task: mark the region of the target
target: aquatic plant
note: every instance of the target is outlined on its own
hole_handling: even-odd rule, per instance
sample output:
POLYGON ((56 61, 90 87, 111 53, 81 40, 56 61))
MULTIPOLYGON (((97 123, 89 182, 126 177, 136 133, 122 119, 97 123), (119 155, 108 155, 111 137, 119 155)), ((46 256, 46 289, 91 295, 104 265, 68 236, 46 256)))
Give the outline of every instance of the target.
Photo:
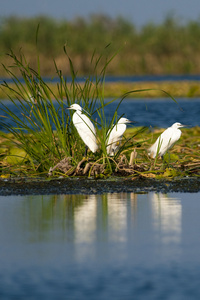
MULTIPOLYGON (((151 133, 145 128, 134 127, 127 130, 117 152, 112 157, 107 154, 108 133, 122 116, 118 116, 118 109, 125 98, 135 93, 152 92, 151 88, 129 90, 121 96, 114 112, 108 120, 105 115, 105 108, 118 99, 114 98, 105 102, 105 80, 107 68, 117 54, 110 55, 107 51, 109 45, 104 49, 104 53, 99 56, 94 52, 90 61, 90 73, 82 83, 77 80, 78 74, 69 55, 66 47, 64 47, 66 62, 70 69, 71 77, 65 77, 62 70, 54 63, 56 75, 59 79, 55 89, 44 81, 40 73, 40 62, 38 54, 38 70, 33 69, 27 61, 25 56, 21 51, 19 57, 12 51, 8 54, 13 63, 10 67, 3 65, 12 82, 3 81, 1 87, 6 96, 20 113, 20 117, 11 110, 5 101, 1 101, 1 109, 5 114, 1 116, 0 124, 8 133, 0 133, 1 142, 0 153, 1 157, 0 170, 1 176, 41 176, 42 174, 52 176, 93 176, 97 178, 113 175, 138 177, 154 177, 158 178, 180 176, 194 174, 198 175, 200 165, 197 156, 198 143, 194 145, 193 162, 189 158, 188 151, 186 156, 172 152, 170 160, 165 157, 166 166, 159 159, 153 160, 147 155, 147 150, 152 143, 151 133), (72 111, 65 109, 73 103, 79 103, 88 113, 88 117, 92 119, 96 132, 98 144, 98 150, 94 153, 88 151, 88 156, 84 158, 85 146, 72 122, 72 111), (22 79, 16 75, 15 69, 21 74, 22 79), (12 126, 8 125, 7 120, 12 121, 12 126), (103 64, 103 68, 98 67, 103 64)), ((168 96, 176 102, 174 98, 163 90, 155 89, 168 96)))
MULTIPOLYGON (((71 74, 70 78, 65 77, 54 61, 56 75, 59 79, 57 86, 57 93, 45 82, 40 74, 40 63, 38 55, 38 71, 31 68, 22 51, 18 57, 12 50, 9 54, 10 59, 14 62, 11 67, 3 67, 12 80, 12 84, 4 81, 1 86, 6 95, 21 114, 20 118, 14 113, 4 101, 1 102, 1 108, 5 115, 1 117, 0 125, 7 131, 12 134, 12 138, 16 148, 20 149, 21 152, 16 153, 10 149, 7 154, 6 159, 11 171, 13 165, 26 165, 26 168, 20 168, 24 172, 28 172, 38 174, 47 173, 57 165, 63 166, 54 171, 65 173, 66 176, 80 173, 80 162, 86 167, 87 173, 93 174, 95 169, 102 164, 105 173, 111 174, 116 167, 116 163, 114 159, 109 157, 106 150, 107 142, 107 132, 119 120, 118 109, 120 104, 127 95, 123 96, 110 120, 106 120, 105 115, 105 107, 112 103, 116 98, 105 102, 104 93, 105 76, 107 67, 116 54, 110 57, 106 55, 107 45, 104 55, 97 57, 94 52, 91 59, 91 74, 86 77, 84 83, 79 83, 77 79, 77 74, 65 46, 66 63, 70 66, 71 74), (94 120, 99 148, 95 154, 89 153, 87 160, 89 166, 83 158, 84 145, 72 123, 72 116, 73 112, 66 110, 73 103, 78 103, 89 113, 88 116, 94 120), (8 118, 15 125, 11 126, 4 122, 8 118), (22 79, 15 74, 15 68, 20 72, 22 79), (99 70, 99 63, 104 61, 104 67, 99 70)), ((120 153, 134 145, 134 139, 124 140, 114 158, 117 159, 120 153)), ((4 138, 10 138, 10 136, 4 135, 4 138)), ((104 172, 96 171, 98 175, 104 172)), ((138 132, 134 132, 135 137, 138 132)))

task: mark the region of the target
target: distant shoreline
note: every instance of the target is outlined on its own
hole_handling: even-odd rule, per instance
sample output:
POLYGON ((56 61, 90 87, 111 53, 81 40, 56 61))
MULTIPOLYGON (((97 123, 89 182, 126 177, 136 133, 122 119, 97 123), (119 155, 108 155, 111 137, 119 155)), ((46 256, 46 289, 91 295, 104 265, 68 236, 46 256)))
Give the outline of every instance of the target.
MULTIPOLYGON (((164 74, 162 75, 120 75, 106 75, 105 78, 105 83, 117 83, 121 82, 128 83, 149 82, 169 82, 190 81, 195 81, 200 82, 200 74, 181 74, 177 75, 173 74, 166 75, 168 74, 164 74)), ((43 76, 42 75, 42 79, 47 83, 57 83, 60 81, 59 77, 43 76)), ((84 82, 87 77, 88 79, 88 75, 84 76, 77 76, 75 80, 79 83, 84 82)), ((9 83, 12 83, 12 79, 7 77, 0 76, 0 84, 4 82, 5 81, 9 83)), ((71 77, 69 76, 64 76, 64 80, 65 78, 70 84, 71 80, 71 77)), ((24 82, 24 79, 19 77, 20 78, 18 78, 20 82, 24 82)))
MULTIPOLYGON (((200 81, 196 80, 191 80, 167 81, 138 81, 126 82, 122 81, 110 82, 106 82, 104 88, 104 98, 120 98, 124 96, 124 94, 129 93, 125 96, 128 98, 158 98, 169 97, 169 93, 174 98, 184 97, 191 98, 196 98, 200 97, 200 81)), ((0 95, 0 99, 8 99, 8 95, 14 98, 14 94, 9 91, 6 97, 6 89, 1 84, 0 95)), ((54 93, 56 97, 59 97, 59 94, 57 90, 57 83, 47 83, 50 88, 54 93)), ((11 86, 14 84, 5 79, 6 82, 11 86)))

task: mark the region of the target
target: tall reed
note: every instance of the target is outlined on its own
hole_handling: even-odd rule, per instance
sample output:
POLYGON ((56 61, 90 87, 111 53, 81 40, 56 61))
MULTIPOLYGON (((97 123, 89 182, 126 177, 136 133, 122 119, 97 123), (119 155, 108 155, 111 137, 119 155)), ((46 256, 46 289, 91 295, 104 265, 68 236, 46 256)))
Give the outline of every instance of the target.
POLYGON ((12 80, 12 84, 7 83, 6 81, 2 84, 2 88, 7 91, 7 96, 20 113, 20 117, 13 111, 2 100, 1 105, 4 117, 12 121, 14 126, 7 125, 2 117, 0 123, 3 128, 12 134, 15 143, 17 147, 22 149, 26 154, 26 158, 25 163, 30 172, 42 173, 46 174, 50 167, 54 166, 64 158, 70 158, 72 166, 76 166, 82 160, 85 146, 83 142, 80 138, 72 122, 72 117, 73 111, 65 109, 73 103, 78 103, 88 112, 88 116, 92 119, 96 129, 99 147, 98 151, 94 154, 90 152, 88 158, 105 166, 107 174, 111 174, 116 166, 116 162, 121 152, 133 148, 135 144, 133 137, 144 130, 142 129, 135 132, 133 136, 126 140, 124 140, 114 158, 108 157, 106 149, 109 131, 117 122, 122 116, 118 116, 118 108, 129 93, 140 92, 143 90, 131 91, 122 96, 115 111, 109 120, 106 119, 105 108, 117 99, 115 98, 105 102, 104 87, 107 67, 118 53, 118 52, 108 57, 107 52, 108 45, 100 56, 94 52, 91 58, 90 64, 90 74, 85 78, 84 82, 78 82, 77 77, 77 72, 74 68, 73 63, 69 55, 66 47, 64 47, 66 62, 70 68, 71 77, 65 77, 62 70, 58 68, 56 62, 54 61, 56 75, 58 79, 56 94, 44 80, 40 74, 40 61, 38 55, 38 71, 35 70, 30 66, 22 52, 17 57, 12 50, 9 55, 13 62, 11 67, 4 66, 4 69, 12 80), (15 75, 15 69, 20 72, 21 78, 15 75), (99 67, 103 64, 103 68, 99 67))

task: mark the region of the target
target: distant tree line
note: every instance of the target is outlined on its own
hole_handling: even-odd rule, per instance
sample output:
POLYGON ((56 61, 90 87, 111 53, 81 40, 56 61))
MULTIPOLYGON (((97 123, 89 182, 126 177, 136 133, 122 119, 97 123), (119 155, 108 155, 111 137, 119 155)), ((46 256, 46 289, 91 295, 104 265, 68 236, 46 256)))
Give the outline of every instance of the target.
MULTIPOLYGON (((104 15, 92 15, 89 19, 77 18, 72 21, 62 20, 58 20, 43 16, 32 18, 24 18, 12 17, 0 19, 0 45, 1 63, 9 64, 9 57, 3 55, 11 49, 17 53, 21 50, 24 53, 27 60, 34 68, 37 68, 37 55, 39 52, 40 58, 41 71, 43 75, 53 75, 55 71, 53 59, 66 75, 69 73, 69 67, 63 49, 64 44, 68 52, 79 75, 87 74, 92 66, 90 62, 94 52, 96 56, 106 53, 108 57, 119 51, 108 68, 108 73, 118 75, 151 74, 189 74, 200 73, 200 20, 190 22, 183 24, 170 15, 160 24, 149 23, 139 29, 132 23, 124 18, 119 17, 114 19, 104 15)), ((2 66, 0 69, 0 75, 4 75, 2 66)))

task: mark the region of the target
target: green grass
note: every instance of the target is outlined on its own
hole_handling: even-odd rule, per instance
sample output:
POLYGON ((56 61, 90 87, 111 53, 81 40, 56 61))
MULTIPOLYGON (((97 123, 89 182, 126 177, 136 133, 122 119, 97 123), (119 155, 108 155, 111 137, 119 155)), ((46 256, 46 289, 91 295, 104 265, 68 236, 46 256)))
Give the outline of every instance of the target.
MULTIPOLYGON (((104 53, 98 57, 92 55, 90 63, 91 72, 85 79, 84 84, 79 84, 75 78, 79 75, 74 71, 73 63, 65 47, 66 63, 70 67, 72 81, 68 82, 68 79, 63 76, 63 72, 57 66, 55 62, 55 72, 59 79, 56 89, 44 82, 40 72, 40 62, 38 57, 38 70, 33 70, 27 62, 22 52, 18 57, 11 51, 9 55, 13 62, 10 68, 4 66, 5 71, 13 81, 12 85, 4 82, 1 86, 6 96, 16 107, 21 114, 20 118, 10 110, 3 100, 2 104, 5 117, 11 119, 15 124, 12 128, 6 125, 3 118, 1 118, 1 126, 7 130, 9 134, 1 133, 1 143, 0 152, 1 158, 0 173, 1 177, 18 176, 40 176, 44 175, 59 176, 92 176, 98 178, 114 175, 119 176, 140 176, 145 177, 180 176, 194 174, 198 175, 198 159, 192 164, 187 155, 172 153, 165 167, 159 160, 154 161, 147 156, 147 149, 156 137, 149 132, 147 128, 140 128, 134 127, 126 132, 118 151, 113 158, 108 156, 106 151, 107 141, 107 133, 119 119, 118 108, 128 96, 145 92, 159 91, 176 101, 167 91, 149 88, 141 89, 132 89, 122 94, 116 109, 109 122, 105 116, 105 108, 118 98, 113 98, 109 102, 105 101, 105 79, 107 67, 117 54, 109 56, 106 51, 107 46, 104 53), (89 152, 87 158, 84 157, 85 147, 72 122, 73 111, 65 109, 75 102, 81 105, 88 113, 96 128, 99 150, 95 153, 89 152), (16 67, 25 81, 24 85, 15 74, 16 67), (95 112, 98 116, 96 121, 93 117, 95 112), (99 68, 100 61, 103 67, 99 68)), ((193 157, 198 157, 198 145, 194 139, 194 148, 193 157)))
MULTIPOLYGON (((89 154, 94 161, 103 162, 108 167, 108 173, 112 173, 112 166, 106 152, 106 146, 107 132, 117 120, 117 108, 111 120, 108 124, 107 122, 104 110, 106 106, 115 101, 115 98, 109 102, 104 103, 104 87, 106 68, 115 55, 108 57, 101 56, 97 59, 92 56, 91 61, 91 73, 85 80, 84 84, 79 84, 76 80, 76 74, 66 48, 64 48, 66 60, 70 67, 72 81, 69 83, 67 79, 62 74, 62 70, 58 69, 55 62, 55 71, 59 79, 56 93, 45 83, 40 75, 40 63, 38 59, 38 70, 36 71, 29 66, 22 52, 18 58, 12 51, 9 55, 13 62, 12 67, 8 68, 4 66, 7 73, 13 81, 12 86, 5 81, 1 86, 6 95, 21 113, 20 119, 15 113, 10 111, 8 106, 2 101, 3 110, 5 117, 11 119, 16 125, 12 127, 7 126, 2 117, 1 126, 11 133, 14 141, 15 147, 20 149, 24 156, 24 160, 19 161, 26 164, 28 172, 41 173, 47 173, 49 169, 65 158, 70 158, 70 164, 71 168, 76 167, 83 157, 85 147, 76 130, 72 123, 72 116, 73 112, 65 109, 75 102, 81 105, 88 113, 92 117, 95 112, 98 114, 98 122, 94 121, 97 133, 97 138, 99 145, 99 150, 95 155, 89 154), (25 84, 22 83, 15 74, 16 67, 20 72, 25 84), (104 60, 104 67, 98 72, 98 66, 101 60, 104 60)), ((8 156, 20 156, 11 152, 8 156)))
MULTIPOLYGON (((200 126, 188 129, 183 129, 181 138, 164 158, 166 162, 163 166, 163 161, 160 159, 155 160, 150 158, 147 153, 149 146, 153 144, 157 138, 164 129, 156 129, 153 133, 147 129, 143 131, 139 128, 128 128, 123 139, 123 145, 127 140, 129 148, 124 148, 118 156, 105 159, 102 154, 98 153, 94 155, 90 154, 87 160, 82 154, 80 160, 75 161, 70 157, 71 161, 66 165, 71 167, 65 173, 63 168, 56 168, 51 176, 93 176, 102 178, 110 177, 111 175, 118 176, 127 176, 133 178, 139 177, 144 178, 158 178, 156 179, 190 176, 200 176, 199 142, 200 130, 200 126), (86 174, 82 174, 87 164, 89 164, 89 168, 86 174), (103 173, 98 173, 99 169, 103 173), (111 165, 112 170, 108 169, 111 165)), ((0 132, 0 141, 1 145, 0 150, 1 161, 0 166, 0 175, 2 178, 22 176, 26 176, 30 177, 35 176, 48 176, 49 168, 55 166, 51 163, 45 168, 40 171, 40 165, 30 158, 28 154, 18 144, 19 142, 12 133, 7 134, 0 132)), ((29 133, 25 134, 29 139, 29 133)), ((59 158, 55 164, 60 162, 59 158)), ((84 144, 82 148, 84 153, 84 144)), ((62 161, 65 156, 60 160, 62 161)))
MULTIPOLYGON (((191 98, 200 97, 200 87, 199 82, 193 81, 177 81, 173 82, 173 81, 168 82, 164 81, 162 82, 135 82, 129 83, 125 82, 109 83, 104 83, 104 98, 120 98, 124 94, 130 91, 130 90, 134 90, 138 89, 143 91, 142 93, 138 92, 133 94, 127 95, 127 98, 150 98, 148 99, 157 98, 162 98, 167 96, 163 92, 163 90, 174 96, 176 98, 184 97, 191 98)), ((15 93, 13 89, 15 89, 15 84, 9 84, 10 88, 9 92, 4 86, 1 86, 0 93, 0 99, 4 100, 8 97, 15 97, 15 93)), ((63 97, 65 96, 64 91, 59 91, 56 84, 52 83, 48 83, 48 87, 52 92, 51 96, 54 101, 54 95, 57 99, 62 95, 59 93, 63 93, 63 97)), ((67 83, 68 88, 68 92, 70 92, 70 83, 67 83)), ((80 86, 82 87, 85 85, 81 83, 80 86)), ((27 89, 26 85, 24 85, 24 89, 27 89)))
MULTIPOLYGON (((95 48, 97 57, 101 54, 105 45, 111 43, 111 47, 107 50, 110 54, 123 47, 123 51, 112 61, 108 68, 109 75, 132 75, 155 74, 159 75, 168 74, 200 74, 199 54, 200 40, 200 23, 198 19, 193 21, 183 22, 172 13, 167 15, 162 23, 156 24, 152 22, 145 24, 139 29, 131 22, 124 18, 118 17, 113 19, 109 16, 99 14, 84 18, 76 18, 72 20, 59 20, 43 16, 29 18, 17 17, 13 16, 6 18, 2 17, 0 25, 0 59, 8 66, 12 61, 9 57, 2 55, 12 49, 16 52, 22 48, 33 69, 37 69, 37 58, 35 58, 35 32, 40 23, 37 47, 39 50, 42 63, 40 70, 43 76, 54 76, 54 65, 51 58, 54 57, 59 68, 63 68, 63 75, 70 75, 70 69, 67 65, 64 69, 65 57, 61 47, 66 43, 75 68, 83 76, 87 75, 91 71, 90 58, 95 48)), ((2 78, 7 75, 3 68, 0 68, 0 74, 2 78)), ((100 61, 99 68, 103 68, 104 62, 100 61)), ((21 75, 18 69, 15 74, 21 75)))

